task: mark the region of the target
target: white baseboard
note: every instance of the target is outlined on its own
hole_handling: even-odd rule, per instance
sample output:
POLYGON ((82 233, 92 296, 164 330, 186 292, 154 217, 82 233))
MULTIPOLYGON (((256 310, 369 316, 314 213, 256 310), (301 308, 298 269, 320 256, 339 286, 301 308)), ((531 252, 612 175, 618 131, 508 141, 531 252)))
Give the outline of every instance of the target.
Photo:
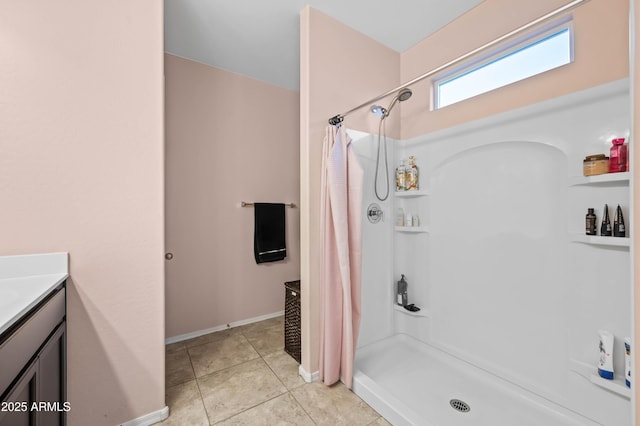
POLYGON ((149 426, 162 421, 168 418, 169 414, 169 408, 170 407, 166 406, 160 410, 153 412, 132 420, 122 423, 121 426, 149 426))
POLYGON ((299 369, 299 375, 303 378, 305 382, 310 383, 319 380, 319 371, 312 373, 307 372, 300 364, 299 369))
POLYGON ((206 329, 167 338, 165 340, 166 345, 190 339, 214 332, 220 331, 265 320, 277 317, 284 315, 284 311, 279 311, 273 313, 238 321, 206 329))

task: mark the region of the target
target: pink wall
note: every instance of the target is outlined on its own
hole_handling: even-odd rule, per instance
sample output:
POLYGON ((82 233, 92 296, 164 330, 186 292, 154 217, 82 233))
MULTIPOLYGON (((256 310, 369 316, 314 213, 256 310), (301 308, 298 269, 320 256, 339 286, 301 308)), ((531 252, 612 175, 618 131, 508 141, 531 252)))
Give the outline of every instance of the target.
MULTIPOLYGON (((413 86, 414 98, 402 106, 402 138, 409 138, 433 131, 470 121, 623 78, 628 76, 628 0, 590 0, 572 11, 575 34, 574 55, 575 61, 568 65, 435 111, 430 111, 432 81, 427 79, 413 86)), ((404 83, 459 56, 475 49, 567 3, 567 0, 543 0, 532 2, 519 2, 516 8, 512 0, 487 0, 403 53, 401 78, 404 83)))
POLYGON ((78 0, 62 2, 9 0, 0 3, 0 174, 1 224, 0 251, 3 255, 66 251, 70 252, 70 276, 67 296, 69 425, 115 425, 164 408, 164 344, 163 197, 163 105, 162 68, 163 32, 162 3, 149 0, 130 2, 105 2, 78 0))
POLYGON ((281 311, 284 307, 284 282, 300 279, 299 170, 299 125, 297 119, 300 98, 297 92, 167 54, 165 58, 166 94, 166 251, 174 253, 174 259, 166 263, 166 336, 170 338, 281 311), (257 265, 253 253, 254 209, 240 207, 240 201, 255 202, 293 202, 299 207, 286 209, 287 258, 283 261, 257 265))
MULTIPOLYGON (((351 108, 356 104, 399 85, 399 54, 312 8, 306 7, 301 13, 300 153, 301 191, 301 259, 302 347, 302 366, 308 374, 318 370, 319 304, 319 222, 322 143, 328 118, 351 108)), ((346 127, 366 131, 377 131, 378 120, 365 108, 349 116, 345 123, 346 127)), ((398 120, 391 116, 387 129, 390 136, 396 138, 399 134, 398 120)), ((386 106, 389 98, 381 103, 386 106)))

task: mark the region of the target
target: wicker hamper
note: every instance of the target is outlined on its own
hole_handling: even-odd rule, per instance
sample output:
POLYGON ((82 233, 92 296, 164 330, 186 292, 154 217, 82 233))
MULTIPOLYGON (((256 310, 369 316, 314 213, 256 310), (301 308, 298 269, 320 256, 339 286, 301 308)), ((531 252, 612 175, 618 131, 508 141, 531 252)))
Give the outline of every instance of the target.
POLYGON ((301 362, 301 329, 300 282, 298 279, 297 281, 285 282, 285 307, 284 330, 284 350, 299 363, 301 362))

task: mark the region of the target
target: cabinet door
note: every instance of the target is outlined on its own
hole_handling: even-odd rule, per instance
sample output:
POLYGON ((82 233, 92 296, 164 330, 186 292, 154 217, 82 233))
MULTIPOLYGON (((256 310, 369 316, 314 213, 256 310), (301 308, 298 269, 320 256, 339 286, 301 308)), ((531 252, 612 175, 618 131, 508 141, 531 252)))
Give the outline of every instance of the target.
POLYGON ((35 359, 27 370, 16 384, 9 392, 1 404, 0 411, 0 426, 31 426, 36 425, 36 411, 31 411, 31 406, 37 399, 36 395, 37 391, 38 369, 38 359, 35 359))
POLYGON ((41 351, 39 357, 39 383, 38 398, 40 402, 51 403, 47 407, 38 413, 38 426, 64 426, 66 417, 63 411, 63 405, 66 399, 65 384, 66 371, 65 366, 66 329, 64 321, 58 328, 41 351))

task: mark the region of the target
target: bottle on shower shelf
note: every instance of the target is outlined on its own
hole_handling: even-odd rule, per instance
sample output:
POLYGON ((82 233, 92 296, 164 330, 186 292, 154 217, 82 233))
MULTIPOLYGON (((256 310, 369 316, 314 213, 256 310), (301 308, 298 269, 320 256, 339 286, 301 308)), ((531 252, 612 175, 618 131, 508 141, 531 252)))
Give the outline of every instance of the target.
POLYGON ((407 213, 405 218, 404 225, 406 227, 410 227, 415 226, 413 223, 413 217, 411 213, 407 213))
POLYGON ((626 234, 625 229, 624 219, 621 207, 618 204, 616 211, 614 219, 613 236, 616 237, 625 237, 626 234))
POLYGON ((409 163, 406 168, 405 177, 405 186, 406 190, 419 190, 419 172, 414 160, 414 156, 409 156, 409 163))
POLYGON ((401 274, 401 279, 397 282, 396 291, 396 304, 402 306, 407 306, 408 302, 407 290, 408 284, 405 278, 404 274, 401 274))
POLYGON ((603 236, 612 236, 612 229, 610 219, 609 217, 608 206, 609 205, 605 204, 604 209, 600 235, 603 236))
POLYGON ((405 186, 406 168, 404 162, 404 160, 401 160, 400 167, 399 165, 396 169, 396 191, 403 191, 405 190, 405 186))
POLYGON ((400 206, 398 209, 397 207, 396 223, 395 225, 399 227, 401 227, 405 226, 405 216, 404 211, 400 206))
POLYGON ((628 152, 627 145, 624 144, 625 140, 624 138, 617 138, 612 140, 612 145, 610 149, 609 173, 623 172, 627 171, 628 157, 628 152))
POLYGON ((586 235, 591 235, 595 236, 596 234, 596 230, 597 226, 596 217, 594 210, 594 208, 588 208, 588 211, 586 217, 586 235))

